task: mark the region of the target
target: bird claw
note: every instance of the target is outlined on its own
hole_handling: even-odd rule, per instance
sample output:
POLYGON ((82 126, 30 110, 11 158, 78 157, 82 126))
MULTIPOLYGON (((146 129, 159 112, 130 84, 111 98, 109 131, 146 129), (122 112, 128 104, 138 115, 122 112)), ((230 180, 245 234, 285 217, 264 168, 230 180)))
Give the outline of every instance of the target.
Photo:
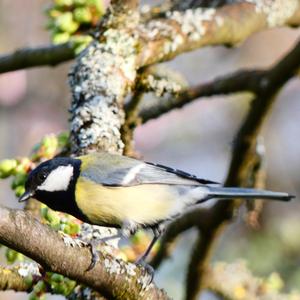
POLYGON ((92 242, 91 242, 87 244, 87 247, 89 247, 91 255, 91 262, 87 269, 86 268, 86 272, 87 272, 93 269, 98 261, 100 260, 98 253, 95 246, 92 242))
POLYGON ((66 245, 71 247, 75 247, 77 246, 81 248, 84 247, 88 246, 89 245, 85 242, 79 239, 75 239, 73 238, 61 231, 59 231, 59 233, 61 237, 66 245))
POLYGON ((67 246, 73 247, 77 246, 81 248, 86 247, 87 247, 90 249, 91 257, 91 262, 86 271, 89 271, 93 269, 98 261, 99 261, 99 256, 96 249, 96 245, 91 242, 86 242, 79 239, 74 239, 68 235, 60 231, 59 233, 61 236, 64 242, 67 246))
POLYGON ((146 285, 150 285, 152 283, 154 276, 155 272, 152 266, 148 264, 142 259, 139 259, 136 261, 136 265, 142 267, 142 268, 144 271, 142 275, 145 277, 148 277, 146 284, 146 285))

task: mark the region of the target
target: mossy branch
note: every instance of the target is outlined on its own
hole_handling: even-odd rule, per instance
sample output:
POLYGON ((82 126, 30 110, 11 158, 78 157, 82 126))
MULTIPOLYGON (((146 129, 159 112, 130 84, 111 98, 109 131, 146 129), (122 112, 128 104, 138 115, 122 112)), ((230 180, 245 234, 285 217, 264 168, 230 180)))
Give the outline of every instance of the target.
POLYGON ((145 273, 144 269, 114 258, 107 254, 100 253, 100 260, 91 271, 86 271, 90 263, 91 259, 90 251, 88 247, 73 247, 66 245, 61 236, 47 226, 42 224, 27 212, 0 207, 0 243, 5 245, 22 253, 31 258, 41 265, 46 271, 50 271, 64 275, 88 286, 98 291, 104 296, 110 299, 169 299, 164 292, 156 287, 153 283, 147 286, 149 275, 145 273))
MULTIPOLYGON (((190 4, 189 13, 185 10, 179 11, 169 11, 159 18, 155 15, 152 19, 146 21, 142 20, 138 26, 132 26, 136 28, 135 34, 139 36, 140 52, 137 61, 137 68, 163 61, 168 60, 182 53, 206 46, 221 45, 235 45, 243 41, 256 32, 269 28, 288 26, 299 26, 300 22, 300 6, 298 2, 294 0, 280 1, 273 1, 272 6, 267 0, 226 4, 224 0, 221 6, 214 8, 203 8, 190 4), (243 22, 243 26, 239 25, 243 22)), ((41 48, 21 49, 11 54, 2 55, 0 58, 0 73, 21 69, 39 66, 56 65, 76 57, 72 45, 68 44, 63 44, 56 46, 51 45, 41 48)), ((121 16, 127 6, 129 11, 134 11, 138 1, 131 1, 126 5, 121 1, 112 1, 112 7, 118 8, 113 11, 121 16)), ((120 21, 123 17, 114 19, 120 21)), ((102 32, 101 25, 98 30, 102 32)))

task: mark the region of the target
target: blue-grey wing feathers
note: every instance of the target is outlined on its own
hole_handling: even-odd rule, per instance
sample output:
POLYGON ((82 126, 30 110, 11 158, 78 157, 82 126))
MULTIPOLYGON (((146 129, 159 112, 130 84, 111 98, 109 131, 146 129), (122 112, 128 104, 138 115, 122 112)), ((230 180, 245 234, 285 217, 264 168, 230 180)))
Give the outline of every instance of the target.
POLYGON ((173 169, 168 167, 140 161, 124 156, 102 152, 93 154, 93 158, 91 159, 86 156, 79 157, 83 162, 81 172, 81 176, 88 178, 88 179, 103 185, 112 186, 132 186, 142 184, 158 184, 181 185, 186 185, 197 186, 203 184, 212 184, 216 182, 198 178, 195 176, 182 171, 173 169))

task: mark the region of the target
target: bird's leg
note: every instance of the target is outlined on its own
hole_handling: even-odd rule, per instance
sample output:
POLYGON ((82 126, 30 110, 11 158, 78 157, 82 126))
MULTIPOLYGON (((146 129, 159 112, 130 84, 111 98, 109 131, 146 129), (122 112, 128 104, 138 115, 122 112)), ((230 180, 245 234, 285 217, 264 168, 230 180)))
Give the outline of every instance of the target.
POLYGON ((151 251, 156 242, 160 237, 164 231, 165 230, 165 226, 161 223, 151 228, 153 232, 153 238, 143 255, 136 261, 136 264, 143 266, 151 277, 149 284, 150 283, 151 283, 153 279, 154 275, 154 270, 150 265, 146 263, 146 259, 151 251))
POLYGON ((129 238, 130 236, 135 234, 138 229, 138 224, 130 220, 125 220, 122 225, 121 231, 121 235, 126 238, 129 238))

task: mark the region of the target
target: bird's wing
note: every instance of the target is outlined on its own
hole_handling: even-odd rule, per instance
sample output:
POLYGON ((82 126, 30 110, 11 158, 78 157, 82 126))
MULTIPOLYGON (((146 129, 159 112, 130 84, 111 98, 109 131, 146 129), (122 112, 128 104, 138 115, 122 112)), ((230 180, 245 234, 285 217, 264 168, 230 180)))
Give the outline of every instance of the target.
POLYGON ((159 184, 182 185, 189 185, 210 184, 217 183, 215 182, 198 178, 185 172, 164 166, 140 161, 124 156, 102 152, 103 153, 93 153, 93 154, 80 157, 82 161, 81 170, 81 176, 103 185, 112 186, 132 186, 142 184, 159 184))

